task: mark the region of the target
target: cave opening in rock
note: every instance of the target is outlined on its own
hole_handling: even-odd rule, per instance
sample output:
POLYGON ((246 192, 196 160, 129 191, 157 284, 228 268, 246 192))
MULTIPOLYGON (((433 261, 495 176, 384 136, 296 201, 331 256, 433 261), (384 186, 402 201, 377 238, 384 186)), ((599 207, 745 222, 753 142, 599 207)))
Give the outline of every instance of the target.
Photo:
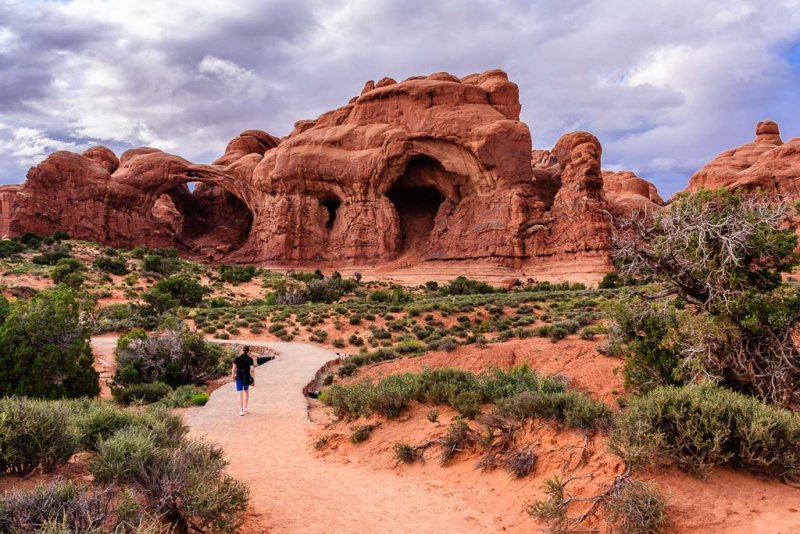
POLYGON ((329 230, 333 228, 337 215, 338 210, 341 205, 341 201, 337 198, 330 198, 328 199, 323 199, 319 202, 328 212, 328 218, 325 227, 329 230))
POLYGON ((401 236, 401 241, 398 249, 401 254, 408 253, 422 256, 427 248, 431 232, 434 228, 436 216, 440 206, 445 199, 438 186, 437 182, 448 174, 437 161, 426 157, 415 159, 409 162, 403 175, 399 178, 388 192, 387 196, 397 211, 399 217, 401 236))
POLYGON ((241 247, 249 237, 253 221, 253 214, 244 202, 234 194, 217 185, 197 182, 192 191, 189 184, 182 184, 171 189, 159 197, 152 210, 153 216, 167 224, 175 237, 176 244, 189 251, 204 254, 214 252, 229 253, 241 247))

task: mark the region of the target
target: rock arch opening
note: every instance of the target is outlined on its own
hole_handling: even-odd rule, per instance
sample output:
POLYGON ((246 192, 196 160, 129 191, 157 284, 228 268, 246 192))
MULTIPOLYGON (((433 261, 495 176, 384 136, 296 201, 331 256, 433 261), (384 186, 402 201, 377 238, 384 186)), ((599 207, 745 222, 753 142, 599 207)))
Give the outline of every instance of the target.
POLYGON ((458 195, 457 181, 452 179, 447 171, 435 159, 424 156, 410 160, 404 172, 388 191, 387 196, 394 206, 399 218, 400 228, 400 242, 398 248, 398 255, 408 254, 422 257, 428 247, 431 234, 436 222, 436 218, 440 207, 447 197, 443 192, 453 188, 452 195, 458 195))
POLYGON ((159 196, 153 207, 152 215, 169 226, 177 244, 188 252, 206 256, 216 253, 230 253, 241 247, 249 237, 253 221, 253 213, 241 199, 221 186, 199 182, 179 184, 159 196))
POLYGON ((338 210, 342 203, 340 199, 334 197, 320 200, 320 204, 326 209, 328 213, 328 217, 324 227, 330 231, 333 227, 337 217, 338 210))

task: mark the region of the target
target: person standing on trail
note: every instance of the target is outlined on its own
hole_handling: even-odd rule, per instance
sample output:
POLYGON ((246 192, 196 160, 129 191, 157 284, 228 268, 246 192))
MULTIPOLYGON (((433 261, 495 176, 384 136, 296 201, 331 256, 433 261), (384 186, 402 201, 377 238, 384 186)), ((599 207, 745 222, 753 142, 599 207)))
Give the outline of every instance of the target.
POLYGON ((239 394, 240 417, 248 413, 249 393, 250 386, 255 386, 255 367, 253 359, 249 354, 250 350, 249 346, 243 346, 241 354, 233 360, 232 377, 235 382, 237 391, 239 394))

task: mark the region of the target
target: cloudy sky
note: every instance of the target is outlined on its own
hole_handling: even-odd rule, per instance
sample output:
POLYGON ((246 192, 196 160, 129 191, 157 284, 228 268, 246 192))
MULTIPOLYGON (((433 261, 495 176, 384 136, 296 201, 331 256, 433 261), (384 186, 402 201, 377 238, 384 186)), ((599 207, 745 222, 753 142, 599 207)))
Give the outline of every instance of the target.
POLYGON ((56 149, 80 150, 102 143, 117 151, 149 144, 197 161, 210 161, 221 153, 227 141, 246 128, 258 128, 280 136, 287 134, 296 120, 310 118, 347 102, 367 80, 447 71, 460 76, 493 68, 504 68, 521 89, 522 119, 530 125, 536 148, 550 148, 562 133, 582 129, 596 133, 603 145, 604 168, 631 169, 654 182, 666 196, 683 187, 691 173, 721 150, 751 140, 756 121, 770 118, 779 122, 784 139, 800 136, 800 0, 527 0, 0 0, 0 183, 21 183, 28 168, 56 149))

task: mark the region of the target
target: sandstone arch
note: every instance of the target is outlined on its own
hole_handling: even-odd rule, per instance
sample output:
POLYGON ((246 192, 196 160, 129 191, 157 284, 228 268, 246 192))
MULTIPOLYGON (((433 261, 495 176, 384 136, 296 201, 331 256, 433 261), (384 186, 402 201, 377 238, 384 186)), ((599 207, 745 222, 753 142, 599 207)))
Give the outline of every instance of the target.
POLYGON ((416 256, 422 256, 429 247, 429 240, 431 233, 437 222, 440 207, 446 200, 452 205, 456 205, 461 199, 463 185, 468 181, 466 177, 447 171, 439 161, 429 156, 418 155, 408 160, 403 173, 395 180, 385 195, 393 206, 399 231, 395 254, 409 253, 416 256))

